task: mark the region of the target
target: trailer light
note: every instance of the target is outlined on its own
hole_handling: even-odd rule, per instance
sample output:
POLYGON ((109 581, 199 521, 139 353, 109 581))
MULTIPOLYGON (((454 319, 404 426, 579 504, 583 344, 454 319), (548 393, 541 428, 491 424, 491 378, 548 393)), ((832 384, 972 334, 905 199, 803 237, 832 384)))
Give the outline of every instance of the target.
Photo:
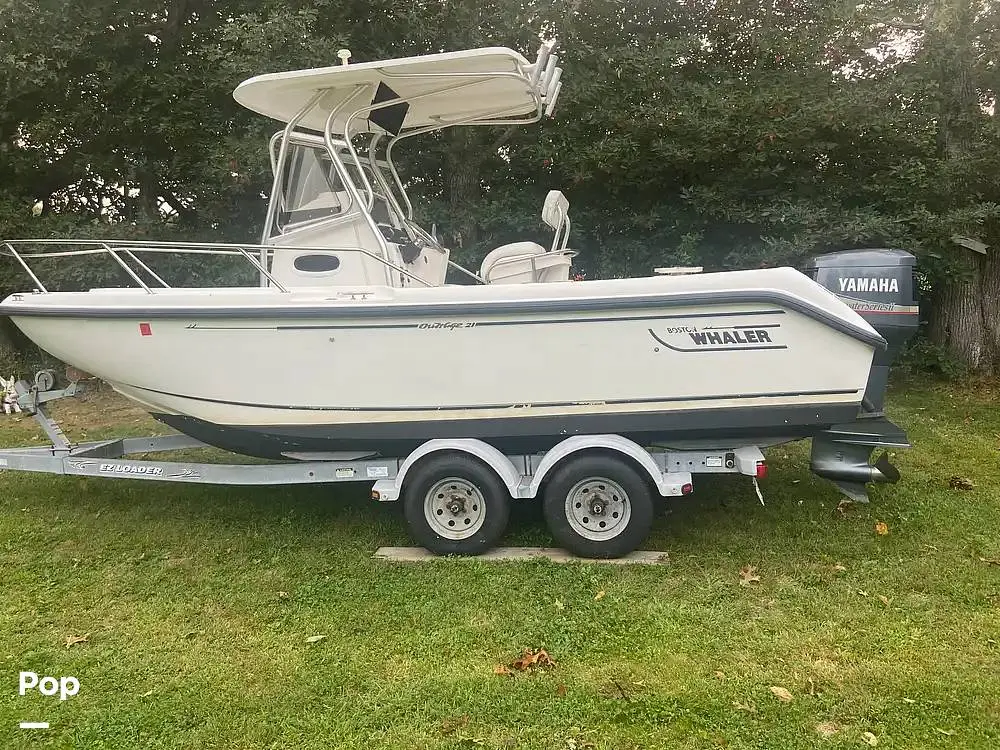
POLYGON ((755 469, 755 477, 759 479, 766 478, 767 474, 767 467, 765 461, 757 461, 755 469))
POLYGON ((377 501, 379 501, 381 498, 380 492, 376 490, 372 490, 371 493, 371 499, 377 501))
POLYGON ((688 495, 693 493, 693 484, 689 483, 685 483, 687 484, 682 485, 681 490, 682 495, 688 495))

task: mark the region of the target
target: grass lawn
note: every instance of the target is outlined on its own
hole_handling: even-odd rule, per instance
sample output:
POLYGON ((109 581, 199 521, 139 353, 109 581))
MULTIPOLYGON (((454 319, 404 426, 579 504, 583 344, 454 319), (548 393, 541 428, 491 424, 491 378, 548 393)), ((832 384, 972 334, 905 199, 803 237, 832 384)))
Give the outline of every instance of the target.
MULTIPOLYGON (((897 456, 903 482, 873 490, 873 503, 839 512, 835 488, 808 473, 807 443, 772 449, 762 508, 746 478, 699 479, 694 496, 679 500, 658 521, 646 548, 669 551, 669 562, 658 566, 440 560, 420 565, 373 561, 377 546, 408 543, 399 508, 371 503, 367 486, 230 489, 0 472, 0 658, 4 663, 0 708, 0 748, 226 748, 547 748, 562 750, 648 748, 998 748, 1000 744, 1000 419, 996 385, 966 389, 927 387, 893 391, 890 411, 917 447, 897 456), (81 692, 67 701, 16 692, 19 670, 78 677, 81 692), (557 666, 537 672, 500 676, 493 669, 516 659, 525 647, 546 648, 557 666), (19 721, 50 721, 50 730, 20 731, 19 721), (760 581, 741 586, 739 570, 754 566, 760 581), (972 491, 950 488, 953 474, 972 480, 972 491), (780 700, 771 687, 787 689, 791 701, 780 700), (67 637, 86 636, 87 640, 67 648, 67 637)), ((148 431, 153 426, 144 415, 106 395, 61 409, 74 435, 148 431)), ((517 509, 506 544, 551 544, 533 504, 517 509)), ((43 439, 32 421, 0 416, 0 443, 13 446, 43 439)))

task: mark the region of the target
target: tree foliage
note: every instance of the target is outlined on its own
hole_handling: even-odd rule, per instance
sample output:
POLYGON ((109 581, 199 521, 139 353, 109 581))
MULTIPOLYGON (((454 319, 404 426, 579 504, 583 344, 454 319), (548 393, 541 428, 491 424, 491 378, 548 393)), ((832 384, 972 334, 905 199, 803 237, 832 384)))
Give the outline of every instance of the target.
MULTIPOLYGON (((648 273, 656 265, 695 264, 714 269, 795 263, 814 253, 856 246, 901 246, 920 255, 932 338, 975 369, 1000 367, 1000 123, 994 110, 1000 81, 1000 4, 986 0, 879 0, 861 5, 820 0, 717 0, 713 2, 577 0, 262 1, 258 0, 0 0, 0 236, 135 236, 252 241, 258 238, 271 179, 264 145, 278 124, 238 108, 230 92, 243 79, 264 72, 330 64, 343 46, 359 61, 491 45, 513 46, 531 57, 541 38, 559 37, 566 76, 557 116, 527 129, 457 128, 405 144, 398 154, 422 220, 436 225, 459 259, 473 264, 497 243, 541 235, 540 206, 547 189, 560 188, 570 197, 579 269, 592 277, 648 273), (989 246, 983 256, 955 242, 968 237, 989 246)), ((0 288, 15 287, 16 267, 0 269, 0 288)))

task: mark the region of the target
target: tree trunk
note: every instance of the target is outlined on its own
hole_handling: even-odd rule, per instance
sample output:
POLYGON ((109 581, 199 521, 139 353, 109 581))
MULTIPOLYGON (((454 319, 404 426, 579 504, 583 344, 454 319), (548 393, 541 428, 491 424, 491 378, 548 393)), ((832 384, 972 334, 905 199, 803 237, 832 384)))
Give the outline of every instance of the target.
MULTIPOLYGON (((973 71, 976 63, 975 34, 975 0, 935 0, 929 9, 925 43, 931 51, 930 62, 936 71, 938 88, 937 150, 946 174, 953 173, 947 168, 948 162, 959 163, 968 156, 976 136, 977 120, 982 117, 973 71)), ((949 249, 955 259, 954 274, 937 282, 933 293, 929 337, 972 371, 991 371, 996 361, 996 350, 991 334, 995 319, 988 311, 996 306, 996 301, 987 298, 997 291, 997 275, 1000 271, 991 257, 983 258, 964 248, 952 245, 949 249)), ((967 192, 960 183, 947 190, 948 195, 961 196, 967 192)), ((941 206, 943 213, 953 206, 941 206)), ((955 169, 954 174, 961 174, 962 169, 955 169)))
MULTIPOLYGON (((982 310, 982 282, 975 258, 965 256, 958 264, 960 268, 957 274, 936 283, 932 297, 932 312, 928 334, 933 342, 945 348, 950 354, 972 370, 978 370, 985 364, 986 356, 982 310)), ((961 252, 971 255, 970 251, 961 248, 961 252)))
POLYGON ((152 166, 148 165, 139 172, 139 203, 144 219, 152 225, 162 221, 159 206, 157 188, 157 181, 152 171, 152 166))
POLYGON ((995 372, 1000 368, 1000 247, 994 242, 988 250, 988 254, 980 260, 981 272, 981 309, 983 325, 984 349, 984 357, 988 363, 987 368, 995 372))
POLYGON ((482 159, 481 148, 475 128, 455 128, 448 133, 450 142, 447 179, 453 241, 456 247, 463 248, 474 246, 479 241, 479 230, 476 218, 476 212, 481 198, 480 167, 482 159))

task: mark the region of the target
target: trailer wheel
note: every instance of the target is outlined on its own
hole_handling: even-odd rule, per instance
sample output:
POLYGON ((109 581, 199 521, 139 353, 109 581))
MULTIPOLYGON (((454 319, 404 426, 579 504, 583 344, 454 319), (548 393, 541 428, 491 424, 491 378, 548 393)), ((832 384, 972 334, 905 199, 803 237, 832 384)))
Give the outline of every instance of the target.
POLYGON ((56 384, 56 374, 54 370, 50 369, 43 369, 35 373, 34 380, 36 389, 41 392, 53 390, 56 384))
POLYGON ((430 455, 415 467, 403 490, 404 512, 412 538, 434 554, 478 555, 492 548, 504 534, 508 523, 511 498, 507 488, 493 470, 477 459, 461 454, 430 455))
POLYGON ((645 541, 651 529, 654 512, 652 493, 643 476, 624 460, 605 455, 584 455, 568 460, 556 470, 544 489, 543 504, 547 525, 555 538, 563 547, 577 555, 588 558, 615 558, 629 554, 645 541))

